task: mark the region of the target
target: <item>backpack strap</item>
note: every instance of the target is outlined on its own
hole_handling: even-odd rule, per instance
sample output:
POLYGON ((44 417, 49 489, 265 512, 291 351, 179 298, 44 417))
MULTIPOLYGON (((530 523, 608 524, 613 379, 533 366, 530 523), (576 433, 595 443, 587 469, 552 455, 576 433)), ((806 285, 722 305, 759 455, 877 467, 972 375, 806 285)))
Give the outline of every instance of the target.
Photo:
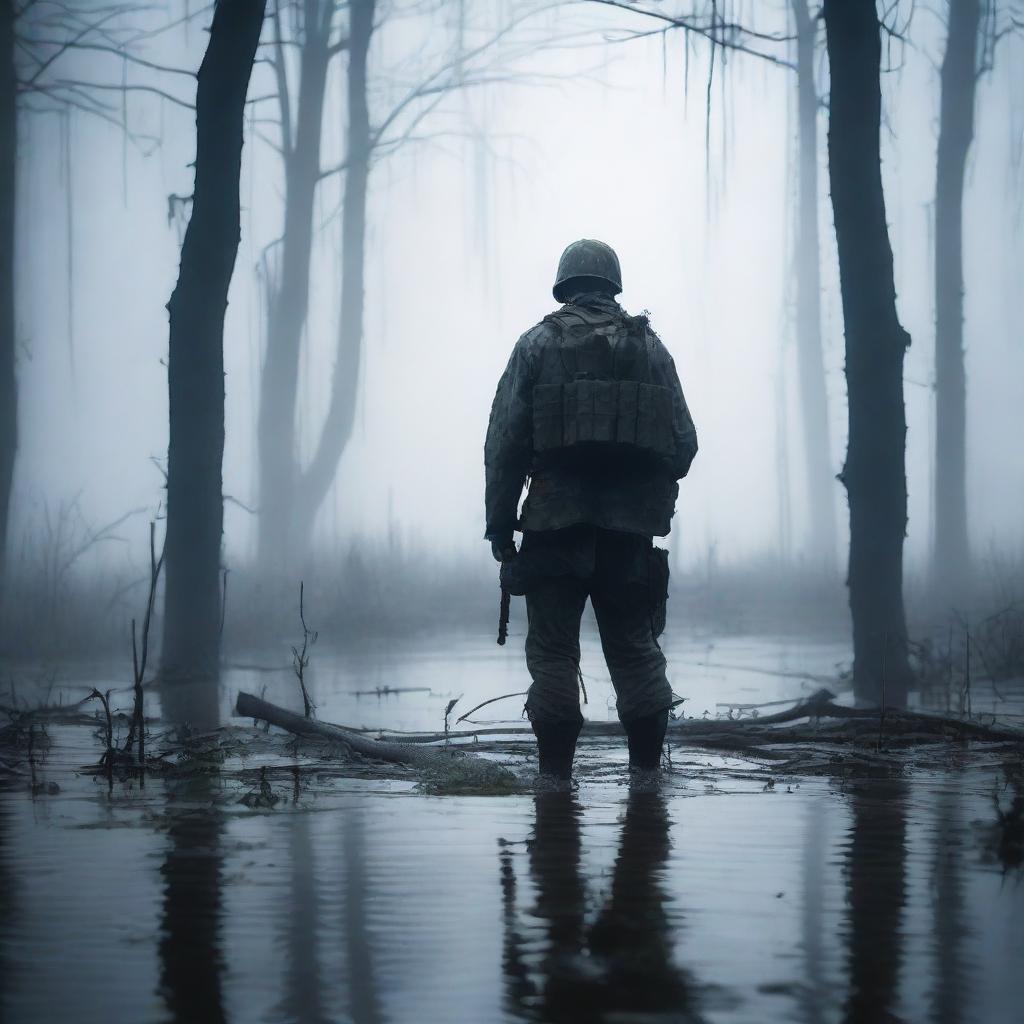
MULTIPOLYGON (((558 310, 547 315, 542 322, 549 323, 558 332, 557 343, 559 355, 566 381, 575 380, 579 369, 577 346, 564 344, 568 335, 571 330, 579 336, 594 334, 609 334, 606 328, 615 327, 615 333, 619 333, 622 329, 630 330, 631 318, 606 310, 595 310, 582 306, 566 304, 558 310)), ((611 372, 615 378, 616 345, 610 343, 612 363, 611 372)))

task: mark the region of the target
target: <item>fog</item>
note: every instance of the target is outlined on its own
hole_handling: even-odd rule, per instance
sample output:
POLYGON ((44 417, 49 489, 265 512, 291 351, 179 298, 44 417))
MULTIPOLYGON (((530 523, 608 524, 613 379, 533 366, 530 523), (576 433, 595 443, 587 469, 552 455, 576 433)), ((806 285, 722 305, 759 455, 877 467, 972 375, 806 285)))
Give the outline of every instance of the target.
POLYGON ((1020 1018, 1024 843, 1024 11, 1015 0, 475 0, 167 0, 142 8, 95 0, 22 0, 0 5, 0 1010, 2 1021, 580 1021, 1006 1020, 1020 1018), (620 258, 626 318, 610 300, 616 261, 592 240, 558 281, 564 310, 517 345, 551 311, 559 255, 577 239, 604 240, 620 258), (509 538, 524 476, 530 501, 509 538))
MULTIPOLYGON (((498 62, 504 81, 452 91, 415 127, 409 140, 375 155, 368 204, 365 325, 354 432, 316 526, 310 559, 368 541, 401 541, 408 551, 491 571, 483 530, 483 439, 495 386, 517 337, 555 307, 550 291, 561 248, 579 236, 605 239, 621 256, 626 310, 646 311, 676 362, 699 435, 700 452, 683 486, 668 546, 682 575, 707 563, 812 565, 794 345, 795 74, 753 56, 717 51, 709 90, 710 46, 677 32, 625 41, 624 36, 652 28, 648 18, 589 4, 570 4, 524 16, 529 3, 509 3, 474 11, 465 38, 481 40, 513 16, 524 17, 485 59, 498 62)), ((169 197, 191 194, 195 131, 192 111, 145 92, 114 92, 112 121, 126 114, 129 130, 80 110, 21 117, 17 241, 19 444, 10 544, 13 559, 41 543, 45 520, 73 501, 92 529, 140 509, 76 565, 76 573, 145 562, 146 523, 162 506, 167 440, 167 301, 175 282, 184 218, 169 215, 169 197)), ((994 69, 979 84, 964 213, 969 519, 974 557, 1003 564, 1020 556, 1024 469, 1020 446, 1024 380, 1021 166, 1024 71, 1019 38, 1000 42, 994 69)), ((901 320, 913 339, 906 364, 909 577, 925 575, 933 532, 934 399, 933 200, 943 22, 927 9, 916 10, 906 44, 892 38, 884 48, 883 170, 901 320)), ((226 323, 225 565, 242 569, 255 559, 258 481, 255 441, 259 374, 265 337, 265 257, 281 233, 283 182, 268 105, 255 104, 247 119, 242 182, 242 231, 226 323)), ((309 314, 300 368, 298 429, 303 462, 309 459, 326 409, 337 341, 341 175, 332 175, 317 193, 309 314)), ((459 4, 416 13, 397 3, 384 8, 370 52, 370 119, 378 122, 406 89, 454 51, 459 4)), ((847 444, 843 327, 827 174, 824 108, 819 116, 823 334, 833 466, 839 473, 847 444)), ((194 70, 205 47, 204 17, 195 14, 186 27, 165 28, 140 50, 152 61, 194 70)), ((329 75, 324 123, 324 167, 343 157, 344 64, 329 75)), ((118 84, 123 65, 107 53, 74 55, 75 78, 118 84)), ((132 67, 124 74, 192 102, 193 80, 132 67)), ((847 500, 838 480, 833 489, 840 565, 845 563, 847 500)), ((785 5, 757 4, 763 31, 788 32, 785 5)), ((257 63, 249 97, 274 91, 271 73, 257 63)), ((157 29, 180 17, 176 10, 147 16, 157 29)), ((827 95, 827 61, 821 54, 818 89, 827 95)))

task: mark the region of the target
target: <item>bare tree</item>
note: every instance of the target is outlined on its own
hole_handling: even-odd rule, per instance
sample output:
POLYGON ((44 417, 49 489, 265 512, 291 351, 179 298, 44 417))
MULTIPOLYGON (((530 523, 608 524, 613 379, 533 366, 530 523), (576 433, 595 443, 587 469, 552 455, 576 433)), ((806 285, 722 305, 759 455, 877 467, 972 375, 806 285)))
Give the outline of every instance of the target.
MULTIPOLYGON (((809 531, 804 549, 817 564, 834 571, 836 563, 837 537, 835 514, 835 468, 832 462, 828 403, 821 324, 821 252, 819 226, 818 149, 818 111, 821 106, 815 79, 818 17, 807 0, 789 0, 795 24, 796 63, 786 57, 786 48, 795 40, 783 32, 758 30, 752 23, 732 19, 728 4, 706 0, 686 0, 673 8, 660 4, 639 4, 626 0, 586 0, 599 5, 624 10, 651 18, 657 27, 648 31, 628 32, 618 38, 627 40, 677 30, 710 44, 711 52, 706 93, 710 118, 711 83, 716 71, 715 52, 738 53, 764 60, 796 73, 798 108, 798 160, 799 182, 794 260, 796 287, 796 335, 799 389, 809 520, 809 531)), ((752 17, 749 11, 742 11, 743 18, 752 17)))
POLYGON ((285 180, 285 228, 274 258, 268 258, 268 322, 267 349, 262 373, 258 432, 260 465, 260 561, 265 568, 278 569, 308 545, 316 516, 331 487, 354 426, 362 348, 365 299, 365 243, 370 179, 374 163, 406 144, 430 136, 419 132, 423 123, 452 91, 498 82, 543 80, 541 75, 514 75, 505 65, 527 49, 512 48, 490 59, 512 28, 544 6, 532 3, 477 44, 434 59, 406 87, 388 83, 393 100, 374 119, 368 102, 371 88, 389 73, 371 70, 370 48, 379 24, 400 15, 395 7, 378 19, 376 0, 349 0, 345 34, 335 31, 331 21, 338 0, 303 0, 302 12, 287 32, 280 12, 275 11, 271 62, 278 82, 280 143, 275 146, 283 159, 285 180), (318 184, 339 174, 344 175, 341 208, 341 307, 327 413, 317 433, 313 452, 305 467, 299 461, 296 425, 299 359, 308 306, 314 200, 318 184), (321 167, 321 127, 324 110, 324 85, 332 57, 347 54, 345 153, 336 166, 321 167), (298 90, 290 80, 286 49, 298 47, 298 90))
POLYGON ((197 140, 192 211, 183 243, 178 281, 168 304, 170 326, 168 368, 170 430, 167 477, 166 583, 162 673, 166 679, 215 673, 219 658, 221 590, 220 580, 223 513, 222 466, 224 443, 224 370, 223 333, 228 288, 236 259, 240 233, 239 183, 246 95, 262 25, 266 0, 217 0, 208 47, 198 74, 196 101, 197 140))
POLYGON ((946 48, 940 72, 940 113, 936 168, 934 273, 936 330, 935 375, 936 420, 935 471, 935 525, 933 572, 936 596, 949 602, 971 580, 966 477, 967 458, 966 385, 964 325, 963 210, 966 165, 974 133, 974 116, 977 82, 993 65, 997 43, 1004 36, 1019 27, 1013 15, 1003 17, 998 0, 949 0, 946 48))
POLYGON ((52 3, 33 1, 0 0, 0 594, 4 587, 12 489, 18 442, 18 399, 16 357, 15 218, 17 199, 18 129, 22 115, 62 115, 66 120, 74 110, 115 124, 137 145, 151 146, 158 140, 130 131, 127 119, 127 96, 136 92, 156 95, 184 108, 192 104, 160 86, 158 80, 169 74, 193 78, 193 72, 162 66, 137 55, 134 45, 148 34, 134 22, 142 18, 144 8, 131 3, 98 5, 81 0, 52 3), (69 68, 82 55, 101 58, 101 77, 77 78, 69 68), (155 81, 127 82, 126 73, 128 66, 143 68, 155 81), (107 74, 109 61, 120 70, 118 75, 107 74))
POLYGON ((963 309, 964 297, 962 231, 965 165, 973 136, 979 22, 981 18, 981 0, 950 0, 947 43, 941 71, 940 129, 936 169, 935 226, 936 403, 934 576, 938 591, 946 598, 966 581, 969 559, 966 488, 966 385, 963 344, 963 309))
POLYGON ((4 589, 7 541, 14 468, 18 442, 14 287, 17 111, 17 79, 15 61, 15 23, 17 11, 14 0, 0 0, 0 597, 4 589))
POLYGON ((339 460, 351 436, 354 423, 365 305, 365 241, 369 174, 375 139, 371 128, 367 92, 367 60, 374 27, 375 0, 350 0, 349 47, 347 77, 347 139, 341 246, 341 300, 336 359, 329 407, 312 460, 302 476, 297 492, 296 536, 301 540, 311 535, 315 517, 333 482, 339 460))
POLYGON ((300 11, 293 8, 293 22, 286 37, 280 0, 275 0, 271 59, 277 84, 280 142, 276 146, 282 161, 285 181, 284 226, 280 242, 272 248, 280 255, 276 260, 267 255, 267 348, 260 381, 258 444, 260 471, 260 560, 267 566, 284 557, 297 470, 295 462, 299 364, 302 336, 308 311, 315 197, 322 177, 321 145, 326 83, 331 59, 345 48, 345 39, 332 40, 335 0, 303 0, 300 11), (299 68, 294 113, 286 43, 296 44, 299 68))
POLYGON ((832 463, 829 416, 821 325, 821 251, 818 221, 818 111, 820 103, 815 80, 816 19, 811 16, 807 0, 790 0, 796 26, 798 117, 798 172, 799 184, 795 254, 797 299, 796 334, 810 524, 809 552, 829 570, 835 570, 837 539, 835 516, 835 469, 832 463))
POLYGON ((905 456, 906 425, 903 386, 903 364, 910 337, 899 322, 896 309, 892 251, 888 233, 880 166, 881 72, 881 30, 875 0, 826 0, 823 7, 831 77, 828 143, 830 181, 838 249, 845 338, 849 419, 847 456, 841 477, 847 491, 850 514, 849 592, 853 626, 855 696, 865 702, 904 705, 910 678, 903 593, 903 548, 907 519, 905 456))

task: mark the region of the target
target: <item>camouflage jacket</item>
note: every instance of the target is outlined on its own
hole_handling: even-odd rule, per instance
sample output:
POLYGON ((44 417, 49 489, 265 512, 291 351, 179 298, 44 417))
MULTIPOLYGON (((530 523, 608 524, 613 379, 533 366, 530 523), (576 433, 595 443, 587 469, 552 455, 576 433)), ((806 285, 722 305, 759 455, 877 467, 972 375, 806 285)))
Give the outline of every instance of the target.
POLYGON ((666 536, 678 494, 678 480, 686 475, 697 450, 696 434, 671 356, 644 317, 630 318, 614 300, 597 294, 577 297, 520 337, 498 385, 491 411, 484 452, 486 479, 486 539, 509 539, 515 529, 549 531, 581 523, 651 536, 666 536), (650 382, 668 388, 671 395, 671 430, 675 447, 672 457, 657 464, 641 459, 599 459, 553 463, 539 457, 533 447, 533 393, 536 386, 565 380, 560 348, 566 324, 587 324, 595 327, 624 325, 645 335, 650 382), (518 503, 527 477, 530 491, 517 520, 518 503))

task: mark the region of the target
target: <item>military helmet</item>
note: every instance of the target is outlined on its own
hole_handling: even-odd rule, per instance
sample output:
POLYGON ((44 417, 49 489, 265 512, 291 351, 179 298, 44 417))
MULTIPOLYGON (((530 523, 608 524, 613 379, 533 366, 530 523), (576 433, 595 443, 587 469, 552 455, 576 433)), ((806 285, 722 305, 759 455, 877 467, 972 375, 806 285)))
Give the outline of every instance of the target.
POLYGON ((565 302, 570 296, 571 292, 564 287, 567 283, 578 278, 594 278, 612 285, 614 295, 622 291, 621 274, 618 257, 613 249, 605 243, 594 239, 581 239, 572 243, 565 249, 560 258, 553 288, 553 295, 558 302, 565 302))

